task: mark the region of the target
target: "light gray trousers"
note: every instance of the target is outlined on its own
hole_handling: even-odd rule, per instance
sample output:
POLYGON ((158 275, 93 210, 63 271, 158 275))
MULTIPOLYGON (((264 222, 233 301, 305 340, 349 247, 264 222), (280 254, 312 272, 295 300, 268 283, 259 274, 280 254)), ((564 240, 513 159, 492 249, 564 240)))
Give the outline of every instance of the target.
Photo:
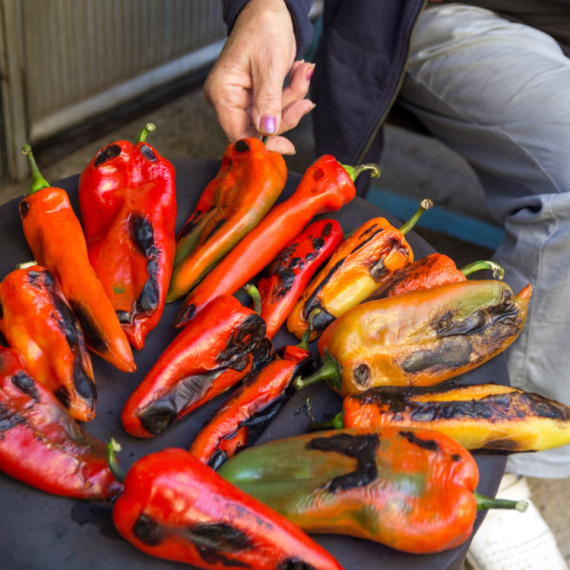
MULTIPOLYGON (((527 323, 519 338, 507 352, 507 361, 512 385, 570 404, 570 61, 551 37, 530 27, 510 22, 486 10, 458 4, 429 6, 421 16, 414 34, 408 67, 400 98, 440 140, 467 159, 485 189, 489 210, 508 233, 493 258, 505 268, 505 280, 518 293, 529 281, 534 287, 527 323)), ((507 470, 523 475, 548 478, 570 477, 570 449, 569 445, 554 450, 511 456, 507 470)))

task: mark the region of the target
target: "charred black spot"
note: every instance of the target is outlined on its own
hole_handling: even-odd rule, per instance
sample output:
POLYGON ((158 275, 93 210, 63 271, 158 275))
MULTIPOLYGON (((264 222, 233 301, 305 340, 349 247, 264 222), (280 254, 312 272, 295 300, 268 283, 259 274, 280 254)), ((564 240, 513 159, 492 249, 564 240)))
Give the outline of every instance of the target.
POLYGON ((32 270, 27 273, 27 278, 29 285, 35 289, 44 289, 44 282, 42 278, 43 272, 39 272, 34 270, 32 270))
POLYGON ((12 378, 13 385, 17 387, 21 392, 27 395, 36 402, 39 401, 39 393, 35 381, 26 372, 22 371, 18 371, 12 378))
POLYGON ((190 536, 190 540, 201 547, 211 549, 218 552, 224 552, 228 553, 241 552, 252 549, 253 545, 246 533, 228 524, 219 522, 221 523, 206 523, 189 526, 188 531, 190 536))
POLYGON ((54 395, 65 408, 69 409, 71 405, 71 397, 68 389, 64 386, 60 386, 54 393, 54 395))
POLYGON ((388 272, 387 268, 385 267, 383 259, 382 259, 370 268, 369 272, 372 278, 376 281, 380 281, 388 272))
POLYGON ((166 534, 165 530, 159 522, 144 514, 141 514, 135 523, 132 530, 134 536, 136 537, 148 546, 158 546, 164 539, 166 534))
POLYGON ((157 156, 151 147, 147 145, 142 145, 140 148, 141 153, 145 158, 151 162, 157 162, 158 158, 157 156))
POLYGON ((133 311, 130 312, 118 310, 117 309, 116 314, 120 323, 123 324, 132 324, 133 320, 133 311))
POLYGON ((435 440, 427 439, 425 440, 417 437, 416 435, 409 431, 400 431, 399 433, 402 437, 406 439, 411 443, 417 445, 423 449, 430 451, 435 452, 439 450, 439 445, 435 440))
POLYGON ((413 374, 429 370, 434 371, 454 369, 469 364, 472 351, 471 342, 467 338, 460 336, 445 338, 442 343, 434 350, 420 350, 411 354, 402 362, 401 367, 406 373, 413 374))
POLYGON ((176 421, 177 413, 172 401, 168 399, 161 399, 147 407, 144 411, 140 413, 139 417, 141 424, 146 431, 153 434, 160 434, 176 421))
POLYGON ((76 350, 78 346, 78 329, 79 325, 76 317, 65 299, 54 291, 50 291, 50 297, 58 315, 54 315, 57 320, 58 326, 65 336, 68 345, 72 351, 76 350))
POLYGON ((214 470, 217 470, 227 461, 228 457, 227 452, 219 449, 212 454, 207 463, 208 466, 214 470))
POLYGON ((325 224, 321 233, 322 238, 323 237, 327 237, 331 234, 332 230, 332 223, 328 222, 330 223, 325 224))
POLYGON ((368 385, 370 377, 370 368, 366 363, 362 363, 355 368, 353 372, 354 379, 356 383, 360 386, 364 386, 368 385))
POLYGON ((288 559, 278 564, 275 570, 316 570, 313 566, 299 559, 295 559, 291 558, 293 559, 288 559))
POLYGON ((22 425, 26 423, 25 419, 18 413, 10 410, 5 402, 0 402, 0 433, 8 430, 17 426, 22 425))
POLYGON ((148 278, 136 302, 136 308, 138 313, 147 314, 153 311, 158 307, 160 294, 159 289, 158 277, 160 252, 157 248, 153 246, 148 253, 147 260, 147 266, 148 278))
POLYGON ((86 372, 83 367, 83 363, 79 357, 76 357, 74 363, 73 378, 73 382, 75 390, 91 408, 93 408, 97 397, 97 391, 96 386, 93 380, 86 372))
POLYGON ((534 393, 526 393, 520 395, 520 401, 529 407, 531 413, 539 417, 564 421, 570 420, 568 408, 559 402, 546 398, 534 393))
POLYGON ((196 546, 197 551, 201 559, 208 564, 213 565, 221 564, 223 566, 227 567, 250 568, 250 565, 242 561, 234 559, 231 559, 219 552, 209 548, 200 546, 196 546))
POLYGON ((321 249, 325 244, 325 240, 321 237, 316 237, 311 240, 312 245, 313 249, 317 251, 321 249))
POLYGON ((334 493, 340 490, 346 490, 367 485, 375 481, 378 477, 378 470, 376 462, 376 453, 379 445, 378 436, 371 434, 354 435, 346 434, 338 434, 331 437, 315 438, 307 442, 307 448, 327 452, 336 452, 357 460, 356 470, 352 472, 338 476, 332 479, 328 487, 329 492, 334 493))
POLYGON ((185 236, 192 232, 198 225, 204 215, 210 212, 216 208, 214 204, 205 212, 194 211, 189 219, 186 223, 181 231, 178 240, 185 236))
POLYGON ((373 232, 378 226, 377 222, 365 230, 360 234, 359 238, 362 238, 371 232, 373 232))
POLYGON ((254 372, 263 365, 270 359, 272 350, 272 345, 271 340, 266 337, 264 337, 258 345, 254 346, 251 351, 253 359, 252 360, 252 367, 251 371, 254 372))
POLYGON ((3 319, 4 318, 3 311, 3 306, 0 300, 0 319, 3 319))
POLYGON ((462 460, 462 459, 461 455, 457 454, 453 454, 452 453, 451 458, 453 461, 458 462, 462 460))
POLYGON ((28 201, 24 200, 22 200, 19 205, 19 212, 22 220, 23 219, 25 218, 30 208, 30 205, 28 201))
POLYGON ((98 323, 94 320, 89 312, 80 301, 69 300, 72 309, 80 323, 88 345, 95 351, 104 354, 109 349, 106 341, 100 330, 98 323))
MULTIPOLYGON (((379 229, 370 235, 356 246, 350 253, 351 255, 353 254, 362 248, 371 241, 379 234, 383 232, 383 229, 379 229)), ((364 232, 367 233, 369 232, 364 232)), ((361 234, 364 235, 366 234, 361 234)))
MULTIPOLYGON (((320 282, 313 292, 305 302, 302 313, 305 320, 308 320, 309 315, 314 309, 319 308, 321 309, 322 313, 325 312, 321 306, 318 296, 321 291, 332 278, 335 272, 343 265, 347 258, 343 258, 336 263, 329 271, 327 274, 320 282)), ((313 323, 315 325, 315 329, 320 332, 334 320, 334 316, 323 329, 316 328, 315 320, 313 323)), ((333 316, 329 314, 329 318, 333 316)))
POLYGON ((250 150, 250 147, 248 143, 244 140, 240 140, 235 143, 235 150, 238 152, 246 152, 250 150))
POLYGON ((146 256, 154 244, 154 231, 152 225, 148 219, 141 215, 133 215, 131 219, 131 236, 134 242, 139 248, 142 254, 146 256))
POLYGON ((204 241, 204 243, 211 239, 222 226, 224 226, 227 221, 227 219, 223 218, 218 221, 207 236, 204 241))
POLYGON ((178 315, 176 320, 175 325, 179 325, 181 326, 185 324, 193 318, 195 314, 196 308, 195 304, 190 304, 185 307, 184 306, 178 315))
POLYGON ((120 146, 112 144, 106 147, 99 152, 94 162, 94 166, 97 167, 111 159, 121 154, 121 150, 120 146))
POLYGON ((216 362, 221 365, 226 365, 230 364, 232 360, 242 356, 245 353, 249 352, 265 338, 265 324, 262 318, 257 315, 248 315, 241 323, 231 334, 224 349, 217 355, 216 362))

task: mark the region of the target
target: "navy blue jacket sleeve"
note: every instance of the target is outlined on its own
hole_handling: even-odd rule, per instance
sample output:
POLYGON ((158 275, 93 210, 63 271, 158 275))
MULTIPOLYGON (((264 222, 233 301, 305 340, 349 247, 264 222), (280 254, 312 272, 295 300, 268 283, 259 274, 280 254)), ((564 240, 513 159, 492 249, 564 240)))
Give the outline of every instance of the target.
MULTIPOLYGON (((297 50, 296 59, 301 59, 303 55, 310 45, 312 40, 312 25, 309 18, 309 12, 312 4, 312 0, 284 0, 288 8, 292 18, 295 34, 297 50)), ((227 25, 228 35, 231 33, 238 15, 249 0, 223 0, 223 17, 227 25)))

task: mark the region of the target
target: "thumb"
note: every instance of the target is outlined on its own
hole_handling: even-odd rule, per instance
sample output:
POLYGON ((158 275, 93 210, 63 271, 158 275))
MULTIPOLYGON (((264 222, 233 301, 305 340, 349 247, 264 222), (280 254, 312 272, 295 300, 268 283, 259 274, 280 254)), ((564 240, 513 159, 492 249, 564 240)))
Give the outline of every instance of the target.
POLYGON ((281 76, 274 66, 266 69, 257 68, 252 69, 253 91, 252 123, 256 130, 263 135, 272 135, 279 132, 281 120, 282 103, 283 85, 286 72, 285 70, 281 76))

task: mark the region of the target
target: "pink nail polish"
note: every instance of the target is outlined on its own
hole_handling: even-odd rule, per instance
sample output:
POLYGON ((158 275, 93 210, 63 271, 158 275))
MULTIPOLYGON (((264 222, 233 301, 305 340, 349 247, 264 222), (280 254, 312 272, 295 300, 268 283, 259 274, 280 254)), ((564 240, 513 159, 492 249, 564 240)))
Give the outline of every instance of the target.
POLYGON ((309 69, 307 73, 307 80, 310 80, 313 75, 315 67, 315 64, 313 64, 309 69))
POLYGON ((263 133, 271 134, 276 131, 276 121, 274 116, 270 115, 264 115, 261 119, 261 128, 263 133))

